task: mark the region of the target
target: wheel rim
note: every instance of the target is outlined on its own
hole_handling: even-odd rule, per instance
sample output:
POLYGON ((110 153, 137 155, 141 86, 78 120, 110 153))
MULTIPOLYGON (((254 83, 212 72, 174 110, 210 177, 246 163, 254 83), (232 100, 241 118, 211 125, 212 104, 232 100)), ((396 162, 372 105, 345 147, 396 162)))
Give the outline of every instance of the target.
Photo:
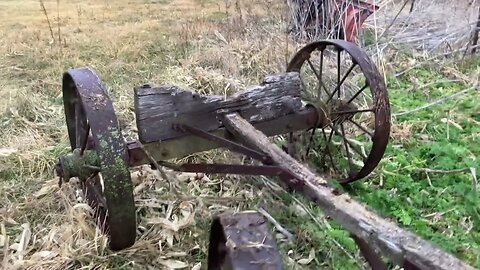
POLYGON ((96 72, 89 68, 71 69, 63 75, 63 99, 68 132, 72 151, 80 149, 81 154, 84 150, 94 149, 100 160, 100 171, 85 179, 79 179, 88 203, 95 211, 95 217, 97 224, 109 237, 111 250, 119 250, 131 246, 135 242, 136 230, 135 208, 134 204, 133 189, 127 163, 128 157, 126 146, 123 140, 113 106, 96 72))
MULTIPOLYGON (((373 171, 382 158, 389 140, 390 126, 390 106, 384 80, 373 62, 366 53, 353 43, 342 40, 323 40, 308 44, 296 53, 287 67, 287 72, 299 72, 303 88, 302 97, 304 101, 319 104, 328 109, 334 120, 327 126, 311 130, 308 135, 306 149, 302 155, 304 159, 308 158, 314 160, 326 174, 335 178, 341 183, 349 183, 367 176, 373 171), (319 141, 323 144, 320 149, 314 148, 319 141), (359 132, 364 134, 365 140, 360 140, 359 132)), ((294 136, 305 136, 305 134, 290 134, 290 141, 295 141, 294 136)))

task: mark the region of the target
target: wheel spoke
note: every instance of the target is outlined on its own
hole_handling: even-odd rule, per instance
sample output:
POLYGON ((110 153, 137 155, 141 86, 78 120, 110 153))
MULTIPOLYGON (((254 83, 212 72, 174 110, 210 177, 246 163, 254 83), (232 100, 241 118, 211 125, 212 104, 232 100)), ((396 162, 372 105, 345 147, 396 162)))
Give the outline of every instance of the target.
POLYGON ((343 138, 350 147, 350 149, 351 149, 355 152, 362 157, 362 161, 365 162, 366 162, 367 157, 362 151, 358 150, 356 146, 351 143, 346 136, 345 133, 343 134, 340 133, 338 129, 335 128, 331 125, 329 125, 330 129, 331 127, 337 135, 343 138))
POLYGON ((79 102, 78 100, 75 104, 75 113, 74 111, 75 117, 75 139, 75 148, 79 148, 78 147, 81 143, 80 144, 81 139, 80 132, 80 121, 79 102))
MULTIPOLYGON (((341 56, 341 51, 340 48, 337 52, 337 87, 336 92, 337 90, 338 95, 337 95, 340 100, 340 73, 341 63, 341 59, 340 54, 341 56)), ((347 74, 348 76, 348 71, 347 74)))
POLYGON ((330 94, 325 85, 322 79, 323 63, 323 49, 321 52, 320 73, 319 71, 318 73, 313 64, 310 60, 311 59, 307 59, 307 62, 314 73, 319 82, 318 89, 316 90, 320 93, 321 88, 328 94, 326 95, 330 95, 330 94))
POLYGON ((343 111, 336 111, 335 114, 353 114, 367 112, 374 112, 374 108, 370 108, 368 109, 355 110, 343 111))
POLYGON ((307 158, 312 144, 314 135, 316 131, 316 128, 313 128, 312 131, 312 133, 311 133, 308 145, 306 152, 306 153, 307 158))
POLYGON ((321 50, 320 59, 320 68, 319 79, 319 83, 321 83, 321 85, 319 85, 319 91, 321 86, 325 86, 323 84, 322 78, 323 70, 323 58, 324 50, 321 50))
POLYGON ((319 81, 321 81, 321 75, 319 75, 319 74, 315 68, 313 64, 310 60, 311 59, 307 59, 307 62, 312 70, 319 81))
POLYGON ((334 94, 338 92, 338 97, 340 97, 340 90, 339 92, 340 87, 356 65, 356 63, 353 63, 350 67, 346 73, 342 78, 341 81, 339 78, 339 81, 335 89, 334 90, 330 95, 327 101, 327 103, 333 98, 334 94))
POLYGON ((97 201, 103 208, 107 209, 107 203, 105 197, 104 197, 102 192, 98 189, 98 185, 97 181, 95 181, 97 179, 98 173, 95 173, 86 180, 85 183, 87 185, 90 187, 90 190, 93 190, 94 194, 98 201, 97 201), (93 182, 95 183, 92 183, 92 179, 93 180, 95 180, 93 182))
MULTIPOLYGON (((307 64, 308 62, 309 66, 312 70, 319 82, 319 89, 320 87, 322 82, 321 81, 321 75, 319 75, 319 74, 315 68, 313 64, 310 60, 311 59, 307 59, 307 64)), ((320 92, 318 88, 317 90, 318 94, 321 94, 318 92, 320 92)), ((320 97, 319 95, 318 98, 320 97)))
POLYGON ((341 122, 340 126, 343 136, 341 136, 343 139, 344 145, 346 152, 350 169, 352 172, 353 163, 351 155, 346 138, 343 122, 342 124, 341 122))
POLYGON ((351 103, 357 96, 361 93, 369 86, 367 82, 358 92, 347 101, 347 104, 351 103))
POLYGON ((373 138, 373 134, 360 124, 351 119, 349 119, 347 120, 351 122, 355 125, 360 129, 366 133, 372 138, 373 138))
POLYGON ((328 97, 329 95, 330 97, 330 93, 324 83, 322 79, 323 69, 323 63, 324 49, 321 50, 320 61, 320 72, 319 77, 320 75, 319 82, 319 87, 323 88, 328 97))
POLYGON ((324 129, 322 127, 322 131, 324 139, 326 142, 325 148, 322 154, 321 162, 324 167, 325 165, 325 157, 326 153, 328 153, 331 163, 334 168, 335 171, 337 171, 337 168, 332 156, 331 152, 329 148, 329 145, 331 141, 333 134, 333 132, 331 132, 328 139, 327 138, 326 134, 324 129))
POLYGON ((86 120, 83 113, 82 112, 82 108, 79 100, 78 99, 75 105, 75 123, 76 129, 75 127, 76 133, 76 142, 75 147, 77 148, 82 146, 83 144, 82 140, 85 136, 85 132, 86 120))
POLYGON ((87 125, 86 132, 84 133, 83 142, 80 153, 81 157, 82 156, 87 146, 89 137, 90 130, 90 126, 88 122, 87 125))

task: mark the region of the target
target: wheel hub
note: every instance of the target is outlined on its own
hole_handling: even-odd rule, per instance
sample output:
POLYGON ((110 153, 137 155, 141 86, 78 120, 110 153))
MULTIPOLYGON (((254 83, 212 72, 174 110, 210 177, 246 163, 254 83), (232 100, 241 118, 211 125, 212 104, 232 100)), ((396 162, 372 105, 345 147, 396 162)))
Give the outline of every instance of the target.
POLYGON ((349 120, 353 119, 354 113, 351 113, 358 110, 358 107, 354 104, 342 99, 332 99, 329 105, 331 114, 331 121, 334 126, 335 126, 339 125, 348 120, 349 120))

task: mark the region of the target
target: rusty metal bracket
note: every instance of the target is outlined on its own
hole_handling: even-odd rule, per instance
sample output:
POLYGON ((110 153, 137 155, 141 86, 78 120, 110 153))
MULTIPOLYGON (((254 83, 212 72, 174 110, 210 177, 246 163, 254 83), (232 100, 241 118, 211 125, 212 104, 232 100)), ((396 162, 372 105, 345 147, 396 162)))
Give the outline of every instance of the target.
POLYGON ((163 161, 158 163, 161 165, 177 171, 188 172, 197 172, 217 174, 228 174, 251 175, 277 176, 283 178, 295 178, 292 173, 279 166, 273 166, 273 161, 271 157, 263 153, 240 144, 188 125, 178 123, 174 124, 173 128, 179 131, 188 132, 193 135, 212 141, 230 150, 240 153, 258 160, 267 166, 249 165, 221 164, 209 164, 205 163, 201 164, 187 163, 179 165, 163 161))

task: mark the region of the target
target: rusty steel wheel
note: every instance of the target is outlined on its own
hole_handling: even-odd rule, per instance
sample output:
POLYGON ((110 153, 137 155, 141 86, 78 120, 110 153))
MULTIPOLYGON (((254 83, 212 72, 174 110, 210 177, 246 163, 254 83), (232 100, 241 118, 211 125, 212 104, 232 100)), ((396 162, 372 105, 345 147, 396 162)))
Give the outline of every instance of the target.
POLYGON ((213 221, 211 226, 207 269, 212 270, 219 270, 224 269, 239 270, 243 269, 254 270, 281 270, 281 258, 267 222, 261 214, 253 211, 245 211, 239 213, 231 214, 227 213, 216 217, 213 221))
POLYGON ((342 40, 323 40, 308 44, 296 53, 288 65, 287 72, 299 72, 303 88, 302 99, 306 102, 325 112, 329 118, 328 125, 316 128, 302 134, 290 134, 289 142, 295 146, 290 145, 288 149, 295 149, 292 154, 302 159, 311 161, 321 169, 323 173, 332 177, 341 183, 349 183, 367 176, 373 171, 382 158, 388 143, 390 131, 390 106, 385 83, 381 75, 373 62, 367 54, 353 43, 342 40))
POLYGON ((117 120, 112 103, 107 94, 101 81, 95 71, 89 68, 71 69, 63 75, 63 99, 67 126, 72 152, 78 157, 85 159, 91 158, 85 150, 95 150, 99 160, 99 168, 81 168, 77 170, 84 173, 78 177, 88 203, 95 211, 96 222, 109 237, 111 250, 119 250, 131 246, 135 242, 136 232, 136 222, 133 189, 127 162, 127 150, 117 120))

